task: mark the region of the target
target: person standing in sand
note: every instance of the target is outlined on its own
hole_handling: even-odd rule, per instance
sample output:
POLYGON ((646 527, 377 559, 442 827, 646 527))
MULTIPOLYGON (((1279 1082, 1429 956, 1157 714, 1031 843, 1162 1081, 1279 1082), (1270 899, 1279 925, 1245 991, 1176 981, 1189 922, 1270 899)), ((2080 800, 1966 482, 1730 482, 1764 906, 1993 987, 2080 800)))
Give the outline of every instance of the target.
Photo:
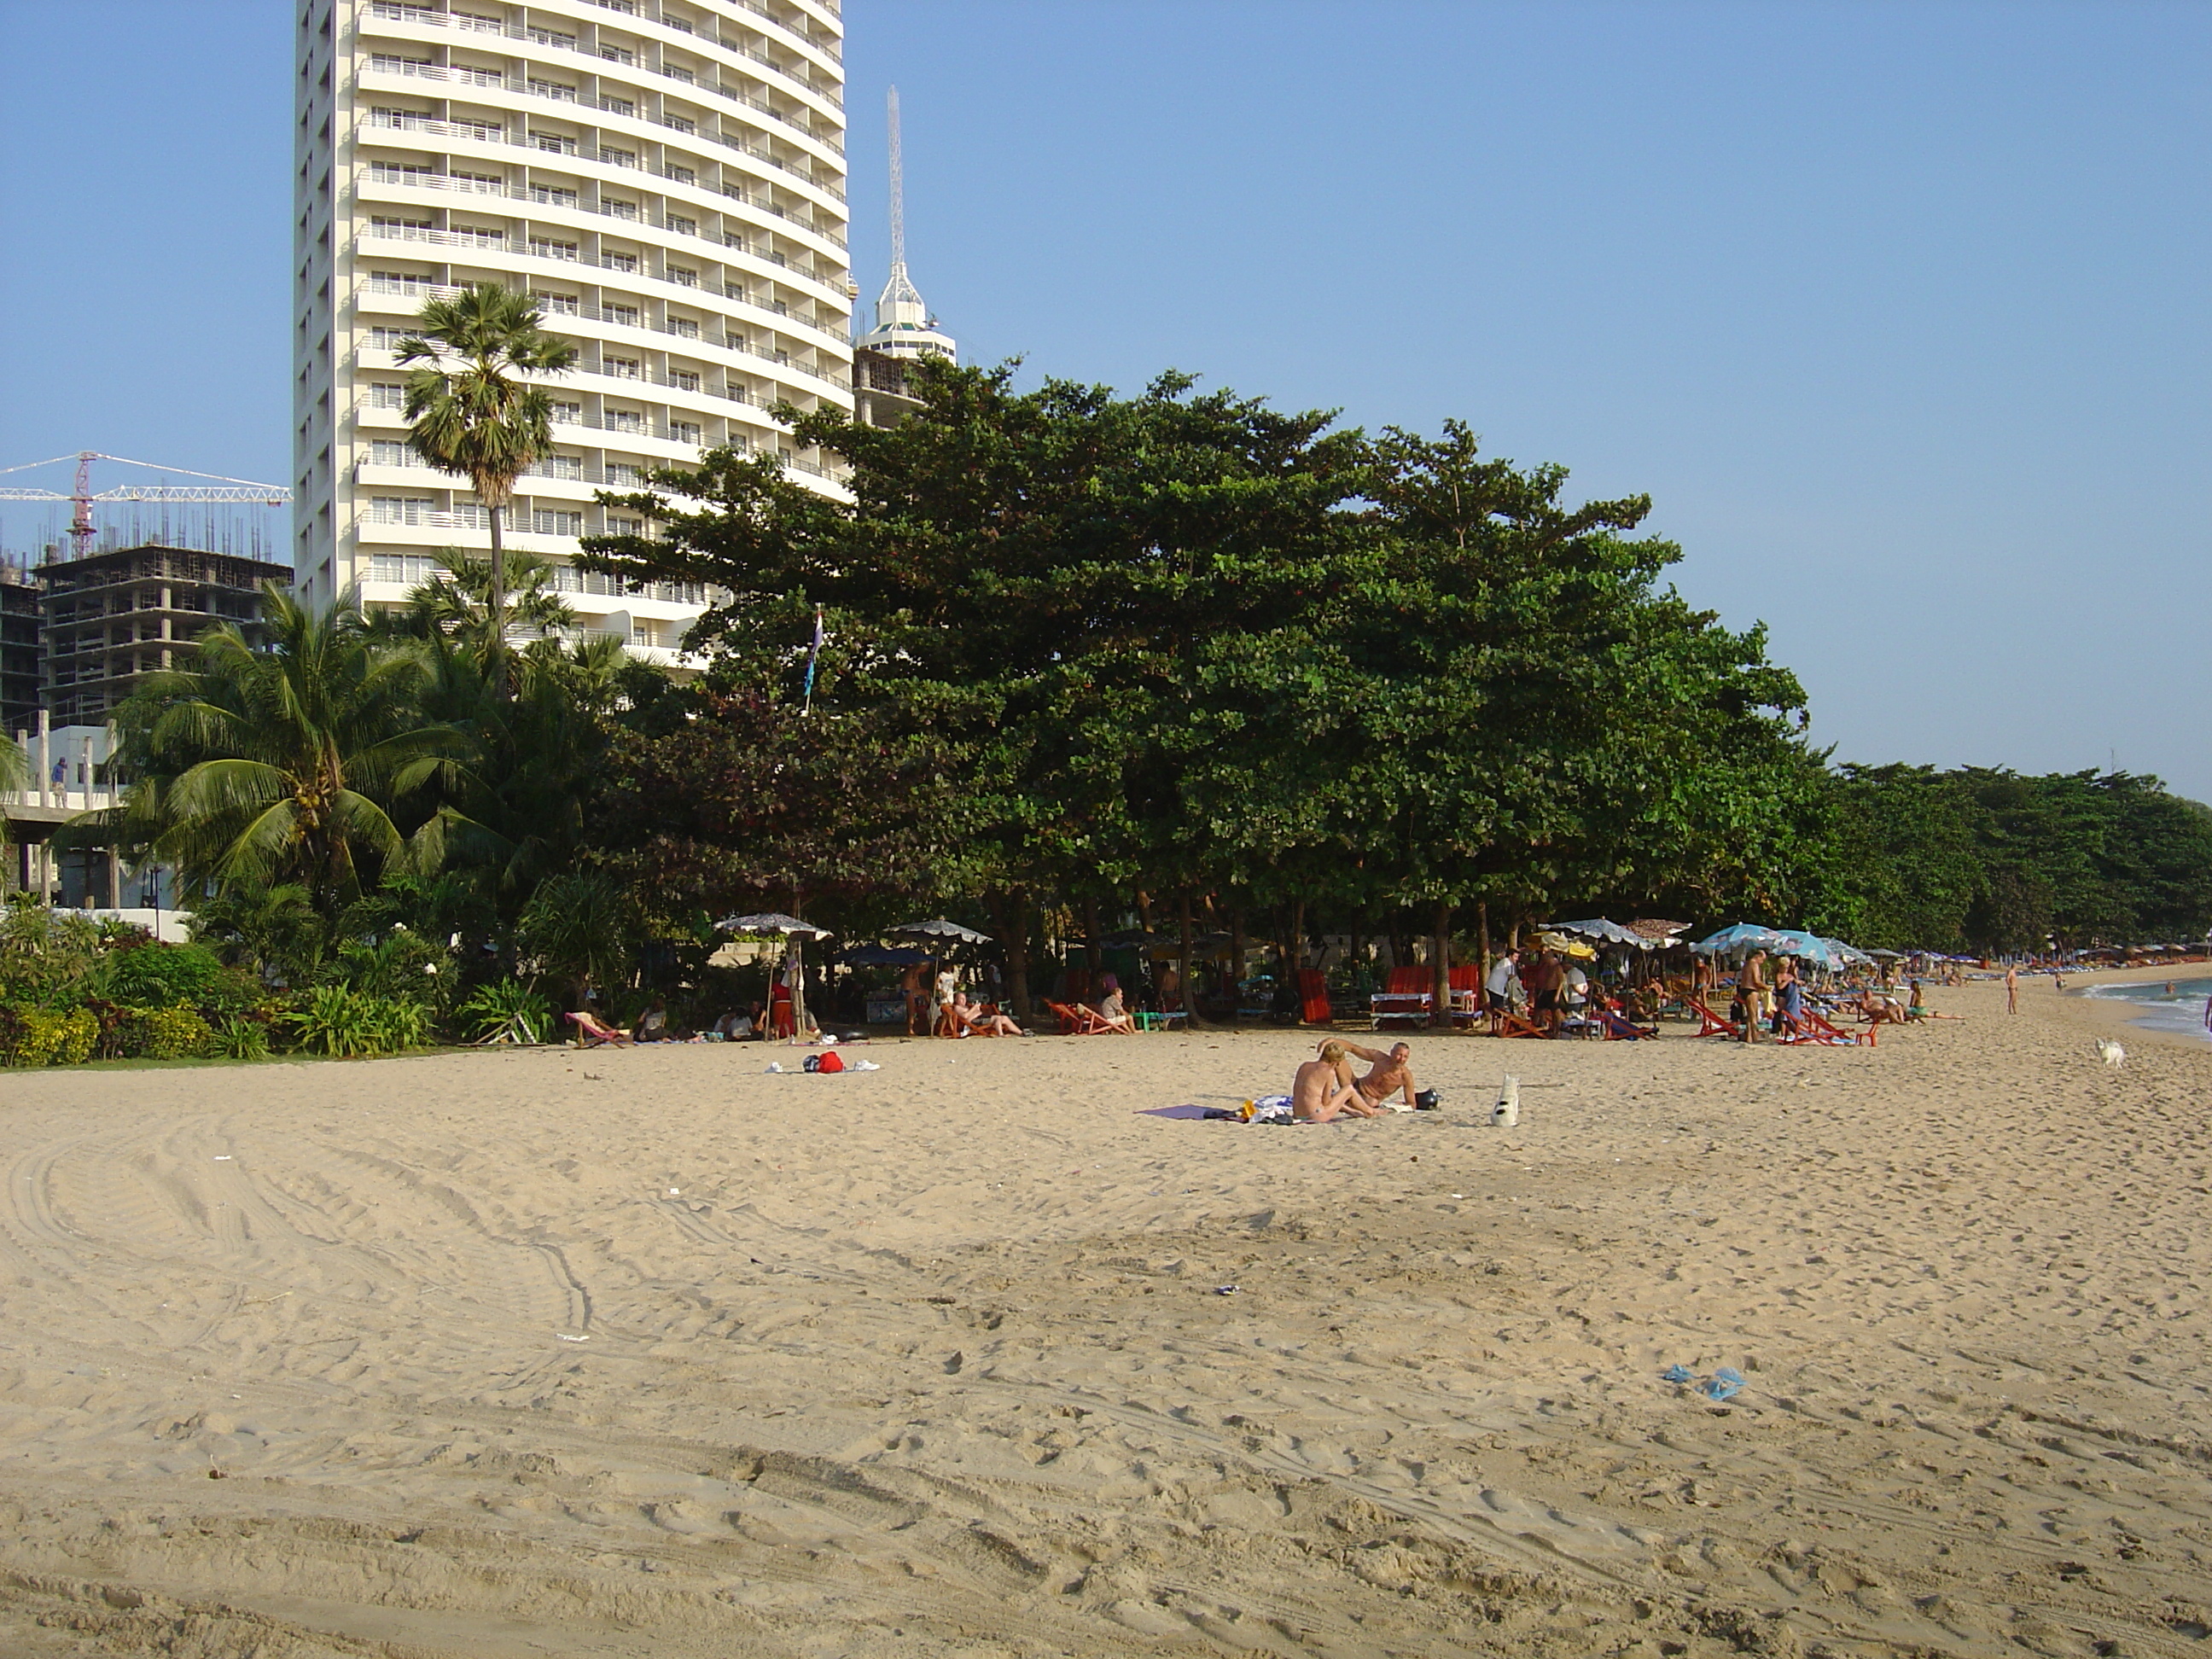
POLYGON ((1345 1058, 1345 1044, 1333 1038, 1321 1044, 1318 1058, 1301 1064, 1294 1076, 1292 1093, 1292 1117, 1296 1121, 1328 1122, 1341 1115, 1368 1117, 1381 1115, 1381 1109, 1369 1103, 1349 1078, 1350 1068, 1345 1058))
POLYGON ((1410 1066, 1410 1046, 1401 1041, 1386 1053, 1347 1042, 1331 1040, 1340 1051, 1335 1065, 1341 1083, 1353 1084, 1351 1055, 1370 1063, 1370 1074, 1358 1080, 1355 1087, 1363 1102, 1378 1111, 1391 1095, 1401 1092, 1406 1109, 1415 1109, 1419 1086, 1410 1066))
POLYGON ((1753 950, 1747 957, 1737 977, 1737 984, 1747 994, 1753 1022, 1763 1021, 1770 1013, 1765 972, 1766 955, 1765 950, 1753 950))
POLYGON ((2008 1014, 2016 1014, 2018 1011, 2017 993, 2018 985, 2016 969, 2008 964, 2004 978, 2008 1014))

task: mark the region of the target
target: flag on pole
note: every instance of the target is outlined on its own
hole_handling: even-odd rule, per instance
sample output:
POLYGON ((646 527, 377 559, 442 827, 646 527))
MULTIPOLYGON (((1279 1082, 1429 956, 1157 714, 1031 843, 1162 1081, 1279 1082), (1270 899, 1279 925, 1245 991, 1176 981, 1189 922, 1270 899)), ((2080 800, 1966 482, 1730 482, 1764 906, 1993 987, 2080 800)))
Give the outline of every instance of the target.
POLYGON ((815 683, 819 654, 825 640, 823 609, 817 605, 812 637, 808 657, 803 703, 803 713, 811 712, 811 699, 815 683))

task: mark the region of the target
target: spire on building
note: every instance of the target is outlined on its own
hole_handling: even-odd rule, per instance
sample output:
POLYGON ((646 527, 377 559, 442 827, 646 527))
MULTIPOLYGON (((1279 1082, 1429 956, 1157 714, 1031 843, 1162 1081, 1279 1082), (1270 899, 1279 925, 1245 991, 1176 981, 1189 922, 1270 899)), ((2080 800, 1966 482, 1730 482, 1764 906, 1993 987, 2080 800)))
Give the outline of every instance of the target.
POLYGON ((889 278, 875 306, 876 326, 855 342, 859 347, 898 359, 936 356, 957 362, 956 341, 937 330, 936 321, 908 276, 904 244, 902 150, 899 97, 895 85, 888 92, 891 258, 889 278))

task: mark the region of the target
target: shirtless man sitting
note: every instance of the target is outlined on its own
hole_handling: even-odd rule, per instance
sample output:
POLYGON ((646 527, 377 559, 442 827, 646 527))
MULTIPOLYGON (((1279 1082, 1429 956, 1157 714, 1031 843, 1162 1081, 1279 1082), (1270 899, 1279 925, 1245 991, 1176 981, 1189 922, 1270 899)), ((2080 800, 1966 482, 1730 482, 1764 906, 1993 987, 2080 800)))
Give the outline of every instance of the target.
POLYGON ((1350 1066, 1345 1056, 1346 1044, 1333 1038, 1322 1043, 1317 1059, 1303 1063, 1295 1074, 1292 1092, 1292 1118, 1297 1121, 1322 1123, 1343 1116, 1373 1117, 1380 1115, 1380 1109, 1365 1100, 1350 1077, 1350 1066))
POLYGON ((1340 1043, 1342 1052, 1335 1065, 1340 1082, 1353 1085, 1352 1068, 1349 1056, 1356 1056, 1370 1063, 1370 1072, 1353 1085, 1364 1103, 1379 1112, 1383 1102, 1401 1091, 1406 1109, 1415 1109, 1419 1086, 1410 1067, 1410 1046, 1401 1041, 1386 1053, 1353 1043, 1340 1043))

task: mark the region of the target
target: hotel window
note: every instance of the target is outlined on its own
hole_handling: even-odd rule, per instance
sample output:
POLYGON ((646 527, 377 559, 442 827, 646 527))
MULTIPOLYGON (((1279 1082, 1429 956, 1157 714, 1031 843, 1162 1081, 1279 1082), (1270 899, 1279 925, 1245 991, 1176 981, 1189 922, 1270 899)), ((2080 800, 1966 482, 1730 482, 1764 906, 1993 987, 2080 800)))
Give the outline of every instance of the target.
POLYGON ((419 526, 432 523, 430 516, 437 508, 434 498, 378 496, 372 499, 369 518, 374 524, 419 526))
POLYGON ((378 440, 372 442, 370 459, 373 465, 405 467, 421 465, 404 441, 378 440))
POLYGON ((603 373, 614 378, 637 380, 641 378, 641 366, 639 360, 617 356, 605 356, 602 358, 603 373))
POLYGON ((693 70, 664 61, 661 70, 667 77, 684 84, 696 84, 696 76, 693 70))
POLYGON ((673 182, 688 185, 696 183, 696 176, 695 170, 688 167, 672 164, 665 168, 665 177, 673 182))
POLYGON ((573 155, 578 155, 578 142, 574 137, 545 131, 532 130, 531 137, 539 150, 573 155))
POLYGON ((556 401, 550 404, 550 420, 555 423, 581 424, 583 418, 581 402, 568 401, 556 401))
POLYGON ((531 200, 543 204, 574 208, 579 204, 579 194, 575 189, 538 185, 531 186, 528 194, 531 200))
POLYGON ((533 94, 560 101, 576 102, 579 92, 575 86, 532 77, 526 82, 527 88, 533 94))
POLYGON ((376 70, 398 74, 418 73, 434 67, 433 61, 426 58, 403 58, 395 54, 373 53, 370 66, 376 70))
POLYGON ((603 45, 599 51, 599 56, 605 60, 625 65, 635 65, 637 60, 635 52, 624 47, 603 45))
POLYGON ((580 297, 575 295, 532 289, 530 296, 544 314, 574 316, 580 313, 580 297))
POLYGON ((627 410, 609 410, 605 416, 605 426, 606 430, 635 434, 643 433, 645 429, 644 417, 640 412, 627 410))
POLYGON ((577 45, 576 36, 553 31, 538 26, 531 26, 526 31, 528 38, 536 44, 573 50, 577 45))
POLYGON ((633 100, 605 95, 599 100, 599 107, 605 112, 627 117, 634 117, 635 113, 635 106, 633 100))
POLYGON ((503 175, 458 171, 451 171, 448 176, 454 183, 454 187, 469 189, 481 194, 500 194, 505 191, 506 181, 503 175))
POLYGON ((378 161, 371 163, 371 179, 376 182, 410 184, 434 177, 434 170, 426 164, 399 163, 378 161))
POLYGON ((532 514, 532 527, 534 533, 544 536, 579 537, 583 533, 583 514, 580 511, 538 508, 532 514))
POLYGON ((382 410, 401 410, 404 406, 404 387, 402 384, 377 382, 369 386, 369 404, 372 408, 382 410))
POLYGON ((600 200, 601 208, 610 216, 631 221, 637 220, 639 209, 636 204, 616 198, 606 198, 603 196, 600 200))
POLYGON ((680 443, 698 444, 702 440, 702 428, 699 423, 683 421, 674 421, 670 423, 670 436, 673 441, 680 443))
POLYGON ((695 339, 700 337, 700 325, 696 321, 672 316, 668 320, 668 325, 671 331, 678 337, 695 339))
POLYGON ((669 383, 673 388, 690 392, 696 392, 700 389, 701 378, 698 373, 686 370, 670 370, 669 383))
POLYGON ((378 552, 371 556, 370 580, 374 582, 418 586, 427 583, 442 573, 442 568, 434 558, 419 555, 399 555, 378 552))
POLYGON ((409 230, 428 231, 434 228, 434 222, 428 219, 402 218, 382 216, 373 216, 371 222, 374 229, 386 234, 400 234, 409 230))
POLYGON ((636 152, 614 148, 602 147, 599 152, 599 159, 602 164, 622 167, 635 167, 637 164, 636 152))
POLYGON ((580 259, 579 245, 572 241, 558 241, 533 235, 529 239, 529 251, 534 257, 573 261, 580 259))
POLYGON ((684 134, 694 134, 696 131, 696 122, 689 118, 671 114, 664 114, 663 124, 672 130, 684 134))
POLYGON ((557 454, 544 456, 527 470, 532 475, 566 480, 581 480, 585 472, 580 458, 557 454))
POLYGON ((696 220, 690 217, 672 215, 665 219, 666 228, 674 233, 685 235, 696 235, 697 232, 697 224, 696 220))
POLYGON ((602 313, 604 319, 609 322, 629 326, 638 326, 640 320, 640 312, 636 307, 617 304, 611 304, 603 307, 602 313))
POLYGON ((667 279, 680 285, 695 288, 699 285, 699 274, 696 269, 669 265, 664 268, 667 279))
POLYGON ((609 461, 605 467, 605 481, 610 487, 635 488, 642 486, 644 482, 643 469, 640 465, 609 461))
POLYGON ((644 521, 639 518, 609 514, 606 520, 607 534, 619 536, 641 536, 644 532, 644 521))
POLYGON ((635 254, 617 252, 604 252, 602 258, 602 264, 605 268, 624 273, 635 273, 639 268, 638 256, 635 254))

